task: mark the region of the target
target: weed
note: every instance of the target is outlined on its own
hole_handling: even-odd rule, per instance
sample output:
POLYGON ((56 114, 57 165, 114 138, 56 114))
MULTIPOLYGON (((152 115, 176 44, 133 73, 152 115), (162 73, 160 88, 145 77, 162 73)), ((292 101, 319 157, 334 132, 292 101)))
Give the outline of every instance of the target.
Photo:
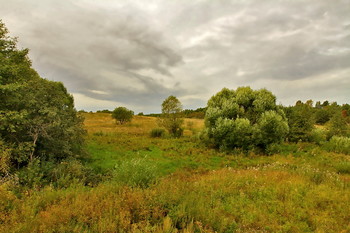
POLYGON ((155 138, 158 137, 158 138, 160 137, 164 137, 165 135, 165 129, 161 128, 156 128, 152 129, 150 133, 151 137, 155 138))
POLYGON ((157 170, 156 166, 148 161, 144 158, 135 158, 130 160, 121 162, 121 163, 116 165, 115 168, 114 175, 113 179, 118 183, 124 184, 128 185, 132 187, 138 187, 145 188, 155 183, 157 176, 157 170))
POLYGON ((349 137, 337 136, 333 136, 330 140, 326 145, 326 148, 331 151, 339 153, 350 154, 350 139, 349 137))

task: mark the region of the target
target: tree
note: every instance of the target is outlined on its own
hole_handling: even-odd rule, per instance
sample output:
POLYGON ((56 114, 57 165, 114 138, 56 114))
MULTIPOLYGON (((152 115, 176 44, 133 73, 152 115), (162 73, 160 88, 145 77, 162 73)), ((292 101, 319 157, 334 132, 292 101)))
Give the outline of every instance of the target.
POLYGON ((83 139, 84 130, 82 126, 83 119, 77 115, 74 105, 73 97, 67 91, 62 83, 50 81, 41 78, 38 74, 31 66, 31 62, 28 56, 28 49, 19 50, 16 46, 16 39, 7 36, 8 31, 4 24, 0 21, 0 120, 0 140, 2 149, 6 152, 6 163, 9 171, 25 166, 36 158, 39 160, 51 160, 55 161, 80 155, 82 151, 83 139))
POLYGON ((318 108, 316 109, 315 110, 314 116, 315 118, 315 123, 322 125, 323 125, 330 120, 331 114, 331 113, 324 108, 318 108))
POLYGON ((346 118, 342 116, 341 112, 336 112, 331 118, 329 122, 328 129, 329 129, 328 134, 328 138, 330 138, 333 136, 348 136, 349 134, 349 127, 346 121, 346 118))
POLYGON ((183 122, 183 119, 181 118, 182 106, 180 101, 174 96, 169 96, 168 98, 163 101, 162 106, 161 123, 160 124, 167 129, 170 134, 176 137, 178 137, 182 136, 183 132, 182 126, 183 122))
POLYGON ((124 107, 116 107, 112 113, 112 117, 120 124, 123 124, 132 120, 134 113, 134 112, 124 107))
POLYGON ((235 90, 225 88, 209 99, 205 118, 206 134, 211 141, 215 146, 227 149, 240 148, 246 150, 256 146, 265 149, 269 144, 281 142, 288 132, 288 124, 284 112, 280 107, 276 105, 276 97, 269 91, 265 89, 253 90, 249 87, 240 87, 235 90))
POLYGON ((302 103, 303 102, 297 102, 295 106, 289 107, 285 109, 286 114, 288 119, 288 122, 290 130, 288 135, 288 139, 293 142, 304 141, 308 141, 310 136, 310 134, 314 128, 315 120, 312 107, 310 107, 310 105, 302 103))

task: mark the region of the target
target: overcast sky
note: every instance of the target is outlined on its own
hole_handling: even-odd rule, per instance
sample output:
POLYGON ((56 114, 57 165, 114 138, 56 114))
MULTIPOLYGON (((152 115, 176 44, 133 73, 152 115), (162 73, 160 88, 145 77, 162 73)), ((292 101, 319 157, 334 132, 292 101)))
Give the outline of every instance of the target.
POLYGON ((160 106, 163 100, 170 95, 176 95, 186 108, 204 107, 209 98, 224 87, 235 89, 240 86, 250 86, 255 89, 267 88, 277 96, 277 102, 286 105, 294 104, 298 100, 306 101, 307 99, 336 101, 341 104, 350 102, 350 0, 297 0, 283 1, 203 0, 199 1, 177 0, 146 0, 142 1, 100 0, 0 0, 0 17, 10 31, 11 35, 19 37, 19 47, 29 48, 33 66, 41 76, 50 80, 62 81, 75 98, 76 108, 87 110, 112 109, 118 106, 125 106, 137 112, 160 112, 160 106))

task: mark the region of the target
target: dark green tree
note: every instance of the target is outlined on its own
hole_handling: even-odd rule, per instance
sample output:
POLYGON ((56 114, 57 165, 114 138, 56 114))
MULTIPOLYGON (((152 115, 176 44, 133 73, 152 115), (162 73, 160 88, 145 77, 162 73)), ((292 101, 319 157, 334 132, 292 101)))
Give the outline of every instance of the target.
POLYGON ((124 124, 131 121, 133 117, 134 113, 134 112, 124 107, 118 107, 114 109, 112 113, 112 117, 116 120, 116 122, 120 124, 124 124))
POLYGON ((349 136, 349 127, 346 121, 346 118, 340 113, 342 112, 336 112, 331 118, 328 125, 328 138, 330 138, 333 136, 349 136))
POLYGON ((288 136, 289 141, 295 142, 302 141, 308 141, 310 136, 310 134, 314 128, 315 121, 314 119, 313 110, 311 106, 298 101, 295 106, 285 108, 285 110, 288 120, 289 128, 290 130, 288 136))
POLYGON ((0 142, 1 146, 6 153, 6 163, 9 170, 22 167, 33 161, 35 157, 40 160, 46 160, 48 159, 59 160, 69 157, 74 157, 80 154, 82 148, 84 131, 82 127, 82 119, 78 116, 74 106, 73 98, 67 91, 62 83, 49 81, 40 77, 35 70, 31 68, 31 62, 28 56, 28 49, 17 49, 16 44, 16 39, 9 37, 8 32, 4 24, 0 20, 0 129, 0 142))
POLYGON ((323 108, 317 108, 319 109, 315 109, 314 113, 315 123, 318 124, 323 125, 330 120, 331 114, 327 109, 323 108))

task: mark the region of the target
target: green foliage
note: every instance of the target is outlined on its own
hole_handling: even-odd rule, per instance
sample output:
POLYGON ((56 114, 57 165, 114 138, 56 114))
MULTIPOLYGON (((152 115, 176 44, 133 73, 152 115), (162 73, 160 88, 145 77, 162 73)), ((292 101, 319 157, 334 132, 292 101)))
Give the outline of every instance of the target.
POLYGON ((182 111, 183 115, 187 118, 191 118, 204 119, 206 110, 206 108, 198 108, 194 110, 190 109, 186 109, 182 111))
POLYGON ((9 175, 11 166, 11 149, 4 145, 3 141, 0 140, 0 177, 9 175))
POLYGON ((70 157, 74 157, 82 153, 82 148, 84 131, 82 127, 83 119, 77 115, 74 105, 73 97, 67 91, 62 83, 49 81, 41 78, 31 67, 31 63, 28 57, 28 49, 20 50, 16 48, 16 40, 7 36, 7 30, 2 22, 0 22, 0 104, 0 139, 5 143, 7 150, 7 154, 10 153, 10 161, 9 163, 12 168, 20 168, 34 162, 36 157, 40 160, 51 159, 59 160, 70 157))
POLYGON ((227 149, 240 148, 246 150, 255 147, 259 147, 265 149, 269 144, 282 142, 288 131, 288 125, 283 111, 275 104, 276 97, 266 89, 262 89, 255 91, 248 87, 241 87, 234 90, 224 89, 215 95, 209 100, 205 119, 206 131, 209 138, 212 139, 214 146, 227 149))
POLYGON ((112 117, 120 124, 125 124, 123 123, 130 122, 132 120, 134 113, 134 112, 124 107, 118 107, 114 109, 112 113, 112 117))
POLYGON ((337 136, 333 136, 327 144, 325 145, 328 150, 331 151, 339 153, 350 154, 350 139, 349 137, 337 136))
POLYGON ((103 109, 105 110, 101 110, 95 111, 98 113, 111 113, 113 112, 107 109, 103 109))
POLYGON ((151 137, 155 138, 158 137, 164 137, 165 135, 165 130, 162 128, 156 128, 152 129, 150 133, 151 137))
POLYGON ((215 126, 212 130, 212 137, 216 146, 224 149, 241 148, 246 150, 251 148, 254 143, 254 136, 253 138, 254 129, 250 123, 249 119, 242 118, 238 118, 234 120, 219 118, 216 122, 215 126))
POLYGON ((330 112, 323 108, 319 109, 316 109, 314 116, 315 114, 315 123, 318 124, 323 125, 329 121, 331 116, 330 113, 330 112))
POLYGON ((315 121, 313 115, 313 110, 311 106, 307 104, 305 104, 300 101, 298 101, 295 106, 291 107, 285 108, 286 115, 288 119, 289 128, 290 130, 288 136, 288 140, 292 142, 307 141, 309 140, 310 136, 310 134, 314 128, 315 121))
MULTIPOLYGON (((88 128, 89 132, 87 139, 90 156, 83 163, 71 159, 62 161, 58 164, 53 162, 41 161, 20 177, 19 182, 25 184, 23 179, 31 176, 32 188, 25 187, 21 190, 12 188, 16 183, 16 176, 0 179, 0 232, 135 232, 257 232, 261 231, 274 232, 336 232, 349 231, 348 219, 350 195, 348 155, 329 153, 313 143, 292 143, 270 144, 267 149, 271 156, 260 156, 252 152, 244 154, 209 149, 189 137, 160 139, 148 137, 150 129, 156 125, 156 118, 138 117, 143 133, 132 134, 131 127, 115 127, 112 119, 105 114, 89 114, 96 116, 96 122, 91 122, 87 115, 86 128, 90 124, 97 128, 88 128), (89 175, 97 172, 103 172, 104 177, 92 188, 88 184, 97 177, 89 175), (106 127, 106 119, 110 120, 110 128, 106 127), (91 169, 99 166, 104 170, 91 169), (154 123, 147 126, 150 120, 154 123)), ((242 126, 247 119, 237 118, 242 126)))
POLYGON ((258 121, 257 126, 259 134, 258 138, 254 139, 259 141, 257 142, 263 146, 263 147, 270 144, 283 142, 282 141, 287 135, 289 129, 287 121, 284 119, 282 114, 279 114, 275 111, 270 110, 270 111, 263 112, 261 116, 258 121))
POLYGON ((314 128, 309 135, 309 141, 312 142, 316 143, 317 145, 321 145, 327 141, 327 133, 324 129, 320 128, 314 128))
POLYGON ((144 158, 136 158, 130 160, 124 161, 119 164, 115 165, 114 178, 112 179, 118 183, 128 185, 132 187, 138 187, 145 188, 155 183, 157 176, 157 169, 155 165, 148 161, 144 158))
POLYGON ((349 127, 346 121, 346 118, 342 116, 343 115, 339 112, 338 112, 334 114, 330 120, 328 126, 329 131, 328 134, 328 138, 330 138, 333 136, 348 136, 349 134, 349 127))
POLYGON ((162 112, 160 121, 160 125, 167 129, 170 134, 175 137, 181 137, 183 133, 183 129, 182 127, 183 121, 181 113, 182 111, 182 106, 180 101, 174 96, 170 96, 162 102, 162 112))
POLYGON ((337 164, 336 165, 335 167, 337 172, 341 174, 350 174, 350 161, 344 161, 342 162, 341 162, 337 164))
POLYGON ((39 159, 35 159, 26 166, 21 169, 17 172, 18 180, 20 187, 17 187, 24 190, 29 189, 33 189, 31 188, 39 189, 47 185, 57 188, 67 188, 76 185, 93 185, 97 183, 98 179, 98 175, 94 174, 91 170, 83 165, 80 161, 75 159, 69 158, 58 163, 55 161, 40 161, 39 159))

